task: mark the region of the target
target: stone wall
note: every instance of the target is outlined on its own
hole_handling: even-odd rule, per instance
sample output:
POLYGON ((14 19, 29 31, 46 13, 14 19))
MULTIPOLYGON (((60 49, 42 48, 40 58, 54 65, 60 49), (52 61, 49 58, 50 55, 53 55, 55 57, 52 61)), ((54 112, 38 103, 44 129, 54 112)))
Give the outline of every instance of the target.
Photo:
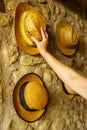
POLYGON ((49 37, 49 43, 48 48, 49 52, 64 63, 70 66, 80 73, 85 76, 87 76, 87 24, 87 20, 86 13, 83 8, 80 7, 76 1, 71 0, 62 1, 62 2, 58 0, 4 0, 5 6, 5 13, 0 12, 0 56, 1 60, 0 61, 0 82, 1 80, 0 87, 0 130, 87 130, 87 101, 78 95, 74 96, 74 98, 73 99, 69 101, 61 94, 59 86, 59 79, 58 77, 44 60, 40 55, 36 56, 33 56, 26 54, 20 50, 17 46, 14 36, 14 15, 15 9, 18 3, 23 1, 28 2, 33 6, 39 10, 44 16, 46 20, 47 24, 47 30, 49 37), (49 94, 49 100, 46 111, 42 117, 38 120, 36 122, 30 123, 23 121, 16 113, 13 103, 13 90, 18 80, 24 75, 31 72, 33 72, 37 74, 41 77, 45 84, 48 90, 49 94), (75 26, 77 29, 80 37, 79 38, 79 44, 76 52, 74 56, 70 57, 68 57, 64 56, 56 46, 55 34, 56 30, 56 26, 57 22, 62 19, 63 19, 67 20, 70 24, 75 26))

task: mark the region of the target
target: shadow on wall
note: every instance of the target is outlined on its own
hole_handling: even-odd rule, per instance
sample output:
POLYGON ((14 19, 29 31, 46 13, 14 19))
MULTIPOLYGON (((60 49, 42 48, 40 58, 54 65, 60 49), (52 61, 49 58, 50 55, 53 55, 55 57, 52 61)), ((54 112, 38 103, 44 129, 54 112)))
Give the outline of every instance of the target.
POLYGON ((4 13, 5 13, 5 9, 4 2, 3 0, 0 0, 0 11, 4 13))
MULTIPOLYGON (((64 4, 63 5, 67 7, 73 11, 76 12, 83 18, 83 13, 81 12, 85 12, 83 11, 87 12, 87 0, 57 0, 55 1, 60 1, 64 4)), ((86 16, 87 18, 87 15, 86 16)))

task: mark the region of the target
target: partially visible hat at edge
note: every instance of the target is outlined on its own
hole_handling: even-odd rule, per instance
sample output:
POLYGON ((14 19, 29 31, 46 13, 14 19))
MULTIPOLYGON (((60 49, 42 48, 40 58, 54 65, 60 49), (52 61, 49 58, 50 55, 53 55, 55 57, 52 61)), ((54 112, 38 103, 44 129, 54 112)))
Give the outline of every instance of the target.
POLYGON ((62 81, 60 79, 59 85, 61 93, 66 99, 71 100, 77 93, 66 84, 62 81))
POLYGON ((78 33, 75 27, 71 25, 65 21, 60 21, 57 23, 56 30, 56 34, 57 46, 61 51, 64 55, 70 56, 74 54, 77 48, 78 40, 79 38, 78 33))

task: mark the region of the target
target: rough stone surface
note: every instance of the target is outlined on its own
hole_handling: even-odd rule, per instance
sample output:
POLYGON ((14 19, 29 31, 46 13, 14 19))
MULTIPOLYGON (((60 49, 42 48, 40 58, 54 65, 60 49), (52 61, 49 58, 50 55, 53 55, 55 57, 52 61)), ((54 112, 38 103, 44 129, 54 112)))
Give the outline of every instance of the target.
POLYGON ((5 8, 5 13, 0 12, 0 130, 87 130, 87 101, 78 95, 73 98, 72 100, 68 101, 63 96, 60 91, 59 86, 59 79, 58 77, 40 55, 36 56, 31 56, 26 54, 20 50, 17 46, 14 36, 14 25, 13 27, 14 19, 14 15, 15 9, 18 3, 23 1, 28 2, 33 6, 35 6, 44 16, 46 20, 47 24, 47 31, 49 35, 49 43, 48 48, 49 52, 64 63, 70 66, 76 70, 78 72, 85 76, 87 76, 87 20, 86 13, 78 4, 75 0, 67 0, 63 2, 56 0, 4 0, 5 8), (30 123, 23 121, 16 113, 13 103, 13 90, 18 80, 25 74, 29 73, 33 72, 38 74, 43 80, 48 90, 49 94, 49 100, 46 111, 42 117, 38 120, 36 122, 30 123), (67 20, 70 24, 75 26, 77 29, 80 37, 79 40, 79 45, 76 52, 74 56, 70 57, 68 57, 64 56, 56 46, 55 34, 56 30, 56 26, 57 22, 62 19, 63 19, 67 20))

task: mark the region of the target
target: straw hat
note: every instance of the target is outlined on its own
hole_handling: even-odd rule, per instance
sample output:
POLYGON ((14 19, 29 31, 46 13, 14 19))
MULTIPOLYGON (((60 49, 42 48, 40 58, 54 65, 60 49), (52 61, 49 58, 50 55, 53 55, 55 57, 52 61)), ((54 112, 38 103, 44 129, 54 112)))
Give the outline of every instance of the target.
POLYGON ((59 21, 56 28, 56 33, 57 45, 59 49, 60 49, 62 53, 69 56, 74 54, 76 50, 78 41, 78 34, 76 29, 72 26, 67 23, 68 22, 63 21, 59 21))
POLYGON ((77 94, 75 91, 70 88, 70 87, 60 80, 59 84, 60 90, 64 97, 68 99, 69 100, 70 100, 75 96, 73 95, 77 94))
POLYGON ((25 52, 29 54, 34 55, 39 53, 37 48, 35 44, 35 43, 32 42, 31 37, 32 35, 38 39, 39 40, 41 40, 40 28, 42 27, 45 32, 46 30, 46 23, 44 17, 33 7, 27 3, 23 2, 21 3, 19 3, 16 9, 15 14, 15 24, 14 28, 15 32, 15 36, 18 46, 25 52))
POLYGON ((24 75, 17 83, 14 89, 13 94, 13 101, 15 109, 17 113, 23 120, 31 122, 36 120, 40 118, 45 111, 48 100, 48 93, 46 88, 39 76, 33 73, 29 73, 31 74, 24 75))

